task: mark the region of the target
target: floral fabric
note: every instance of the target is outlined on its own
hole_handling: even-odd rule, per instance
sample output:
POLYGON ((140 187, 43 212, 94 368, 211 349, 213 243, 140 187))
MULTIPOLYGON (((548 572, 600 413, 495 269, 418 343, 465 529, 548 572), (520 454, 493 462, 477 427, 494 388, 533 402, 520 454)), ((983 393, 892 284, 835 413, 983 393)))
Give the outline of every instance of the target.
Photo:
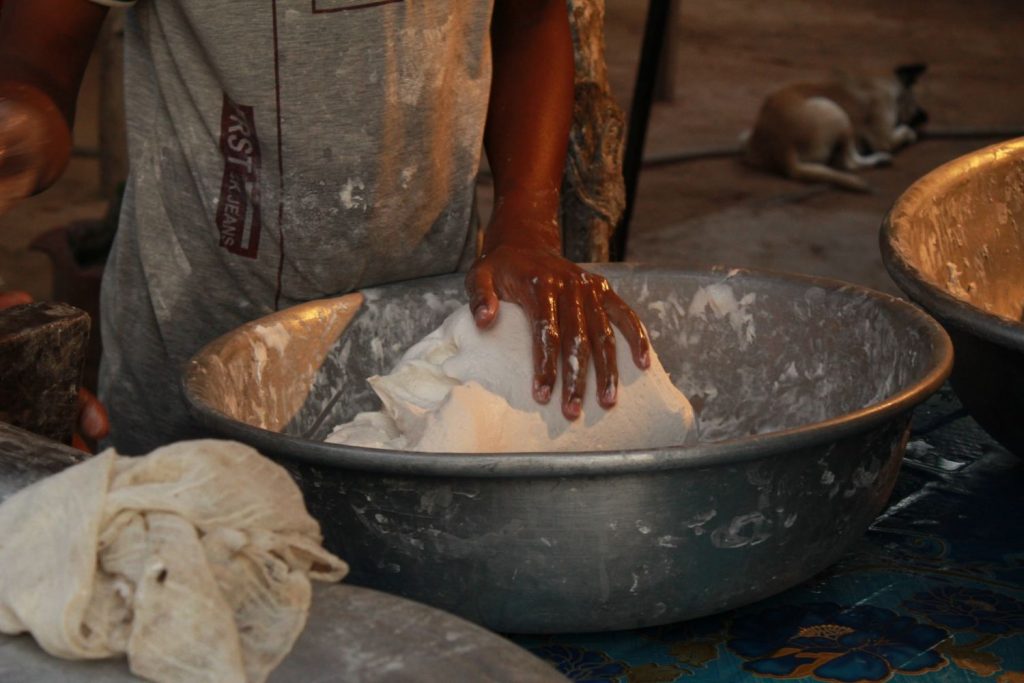
POLYGON ((519 636, 512 638, 552 664, 574 681, 593 683, 667 683, 673 681, 742 681, 764 679, 842 683, 880 683, 885 681, 1024 683, 1024 493, 1024 459, 1010 454, 988 437, 964 411, 948 386, 917 411, 903 466, 889 506, 855 548, 829 570, 800 586, 762 602, 726 613, 683 623, 633 631, 589 635, 519 636))

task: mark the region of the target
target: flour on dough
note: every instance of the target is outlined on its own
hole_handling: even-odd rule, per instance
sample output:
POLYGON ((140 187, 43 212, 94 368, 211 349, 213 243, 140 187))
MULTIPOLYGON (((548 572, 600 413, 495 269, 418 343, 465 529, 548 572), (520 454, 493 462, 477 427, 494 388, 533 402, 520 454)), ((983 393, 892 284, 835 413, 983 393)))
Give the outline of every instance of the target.
POLYGON ((389 375, 370 377, 369 382, 383 403, 381 411, 360 413, 352 421, 336 427, 325 441, 364 447, 431 452, 475 453, 595 451, 650 448, 689 444, 696 440, 694 415, 688 400, 673 384, 652 349, 650 369, 642 371, 634 365, 626 339, 616 330, 616 354, 620 374, 617 406, 607 411, 597 403, 592 366, 580 419, 570 422, 561 414, 561 379, 560 375, 548 405, 540 405, 532 397, 532 344, 528 320, 520 307, 502 301, 496 322, 489 330, 478 330, 468 305, 452 313, 441 326, 409 349, 389 375))

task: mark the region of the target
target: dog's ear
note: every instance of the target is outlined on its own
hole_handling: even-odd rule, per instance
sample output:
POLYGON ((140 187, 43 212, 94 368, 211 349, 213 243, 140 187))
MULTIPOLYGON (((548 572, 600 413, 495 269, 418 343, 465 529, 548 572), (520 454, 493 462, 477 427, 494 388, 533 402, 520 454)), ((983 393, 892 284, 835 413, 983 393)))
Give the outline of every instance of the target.
POLYGON ((905 88, 911 87, 926 70, 927 65, 922 63, 911 64, 898 66, 895 70, 896 77, 905 88))

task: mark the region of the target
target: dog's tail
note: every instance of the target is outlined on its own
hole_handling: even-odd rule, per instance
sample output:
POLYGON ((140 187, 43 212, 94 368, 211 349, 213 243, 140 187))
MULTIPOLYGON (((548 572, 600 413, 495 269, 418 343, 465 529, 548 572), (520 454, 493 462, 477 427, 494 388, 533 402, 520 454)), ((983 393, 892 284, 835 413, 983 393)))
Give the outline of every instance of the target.
POLYGON ((750 166, 757 168, 762 168, 766 165, 755 152, 751 144, 753 133, 753 128, 747 128, 738 135, 737 142, 737 149, 740 160, 750 166))
POLYGON ((825 182, 850 191, 866 193, 872 191, 871 187, 860 177, 852 173, 841 171, 821 163, 809 162, 800 160, 795 153, 787 155, 784 168, 786 175, 794 179, 809 182, 825 182))

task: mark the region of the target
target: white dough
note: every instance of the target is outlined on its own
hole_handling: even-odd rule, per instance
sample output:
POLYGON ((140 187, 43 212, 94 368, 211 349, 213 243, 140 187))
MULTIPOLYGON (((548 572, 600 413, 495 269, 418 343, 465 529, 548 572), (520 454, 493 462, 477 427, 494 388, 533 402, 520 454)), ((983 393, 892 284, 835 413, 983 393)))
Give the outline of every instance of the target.
POLYGON ((594 370, 591 363, 581 418, 570 423, 561 412, 561 375, 546 406, 538 404, 532 396, 533 352, 528 320, 520 307, 502 301, 496 323, 489 330, 479 331, 468 306, 456 310, 441 326, 409 349, 389 375, 372 377, 368 380, 383 403, 381 412, 361 413, 352 421, 335 428, 326 441, 356 446, 416 451, 465 453, 594 451, 647 448, 693 443, 695 436, 693 411, 687 399, 672 383, 652 349, 650 369, 643 371, 634 366, 627 340, 616 329, 616 352, 620 379, 617 406, 607 411, 597 403, 594 370))

